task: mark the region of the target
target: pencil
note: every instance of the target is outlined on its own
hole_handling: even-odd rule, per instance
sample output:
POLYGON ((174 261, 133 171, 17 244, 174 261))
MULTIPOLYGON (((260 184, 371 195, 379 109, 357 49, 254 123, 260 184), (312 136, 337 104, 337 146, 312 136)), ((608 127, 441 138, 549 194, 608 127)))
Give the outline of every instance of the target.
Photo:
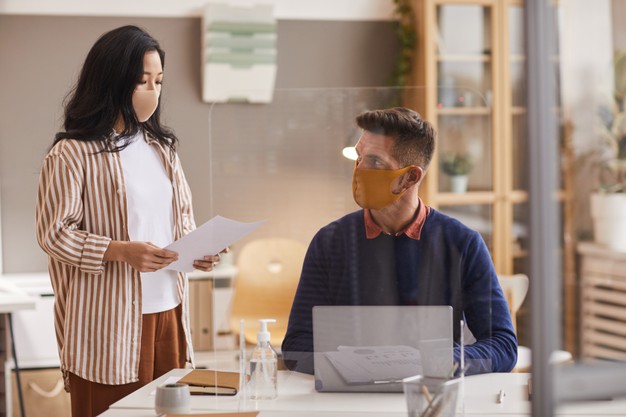
POLYGON ((421 388, 421 390, 425 397, 430 406, 430 404, 432 401, 429 391, 426 385, 422 385, 421 388))

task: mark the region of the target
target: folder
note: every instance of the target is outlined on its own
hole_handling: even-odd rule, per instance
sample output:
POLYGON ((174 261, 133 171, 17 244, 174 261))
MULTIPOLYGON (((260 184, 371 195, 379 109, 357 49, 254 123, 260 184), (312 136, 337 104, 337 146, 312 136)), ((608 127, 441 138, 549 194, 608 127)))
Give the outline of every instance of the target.
POLYGON ((197 369, 190 372, 177 382, 187 384, 192 395, 236 395, 238 391, 240 375, 238 372, 231 372, 211 370, 197 369))

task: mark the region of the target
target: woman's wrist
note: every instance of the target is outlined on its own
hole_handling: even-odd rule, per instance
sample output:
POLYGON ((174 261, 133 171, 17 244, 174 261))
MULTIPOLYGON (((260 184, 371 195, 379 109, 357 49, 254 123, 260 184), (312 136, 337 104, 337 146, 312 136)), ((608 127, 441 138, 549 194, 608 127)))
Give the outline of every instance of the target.
POLYGON ((111 240, 106 251, 104 255, 104 261, 125 261, 124 252, 124 247, 127 242, 119 241, 115 240, 111 240))

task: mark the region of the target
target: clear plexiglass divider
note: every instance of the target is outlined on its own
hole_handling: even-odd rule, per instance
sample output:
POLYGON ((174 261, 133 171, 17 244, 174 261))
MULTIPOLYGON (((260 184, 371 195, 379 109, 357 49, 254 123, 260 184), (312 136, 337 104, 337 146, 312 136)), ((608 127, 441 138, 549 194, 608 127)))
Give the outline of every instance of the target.
MULTIPOLYGON (((437 87, 388 88, 275 89, 271 103, 215 103, 211 105, 208 119, 209 174, 205 193, 194 193, 194 200, 209 208, 209 218, 218 215, 242 222, 266 220, 265 224, 231 246, 228 261, 233 278, 230 289, 215 287, 212 293, 214 348, 196 354, 197 366, 249 373, 260 318, 276 319, 268 327, 281 370, 288 353, 281 351, 281 339, 284 335, 307 248, 319 230, 332 222, 360 209, 352 197, 352 178, 355 162, 344 155, 345 148, 355 146, 362 132, 355 123, 355 117, 365 111, 399 106, 403 101, 422 102, 427 94, 434 94, 446 116, 436 120, 438 131, 461 129, 460 120, 468 114, 490 112, 489 96, 470 89, 442 85, 437 87)), ((407 266, 397 260, 393 242, 372 253, 356 245, 343 257, 346 262, 358 263, 361 258, 374 259, 377 271, 355 270, 346 280, 353 293, 337 295, 343 304, 365 304, 371 308, 321 311, 304 318, 326 332, 307 343, 315 348, 316 377, 306 379, 301 372, 279 372, 278 396, 288 384, 290 390, 403 392, 402 379, 419 374, 434 378, 433 395, 437 389, 437 381, 460 377, 469 364, 460 362, 461 352, 475 340, 466 323, 477 323, 476 317, 465 317, 460 308, 444 307, 449 304, 464 305, 461 279, 450 280, 436 266, 425 272, 408 271, 415 277, 409 287, 399 287, 396 273, 407 266), (376 367, 375 357, 388 358, 386 374, 376 367), (435 276, 441 275, 440 284, 419 286, 420 275, 427 276, 426 282, 436 282, 435 276), (411 292, 412 302, 423 306, 392 306, 404 303, 411 292)), ((447 152, 462 149, 471 151, 476 165, 483 165, 492 155, 484 155, 479 144, 469 142, 461 135, 454 137, 438 137, 439 146, 447 152)), ((258 401, 251 400, 251 387, 233 398, 202 399, 212 408, 245 410, 258 408, 258 401)), ((473 226, 487 222, 485 235, 490 233, 489 217, 459 206, 463 220, 473 226)), ((445 253, 446 263, 459 264, 464 260, 451 249, 445 253)), ((491 358, 482 358, 475 363, 475 369, 489 369, 491 358)), ((313 352, 294 352, 309 357, 308 373, 313 371, 313 352)), ((491 328, 488 314, 480 319, 485 328, 491 328)), ((398 411, 406 411, 406 403, 401 399, 398 411)), ((483 310, 489 312, 493 309, 488 300, 483 310)), ((326 271, 333 276, 342 271, 326 271)))

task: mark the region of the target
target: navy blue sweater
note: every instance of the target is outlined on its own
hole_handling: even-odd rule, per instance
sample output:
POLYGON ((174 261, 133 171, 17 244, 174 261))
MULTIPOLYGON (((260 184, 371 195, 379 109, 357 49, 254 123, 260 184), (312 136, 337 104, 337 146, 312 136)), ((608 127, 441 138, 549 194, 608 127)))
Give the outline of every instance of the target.
POLYGON ((469 367, 467 374, 487 372, 509 372, 517 361, 517 341, 506 302, 499 284, 489 252, 481 236, 458 221, 431 208, 430 212, 422 228, 420 240, 412 239, 405 235, 393 236, 382 234, 373 239, 366 239, 363 209, 352 213, 327 225, 316 234, 307 251, 299 284, 291 311, 287 332, 282 346, 283 356, 288 367, 302 372, 313 373, 312 307, 319 305, 449 305, 453 307, 455 348, 455 360, 459 360, 460 321, 463 317, 477 341, 465 347, 465 360, 469 367))

